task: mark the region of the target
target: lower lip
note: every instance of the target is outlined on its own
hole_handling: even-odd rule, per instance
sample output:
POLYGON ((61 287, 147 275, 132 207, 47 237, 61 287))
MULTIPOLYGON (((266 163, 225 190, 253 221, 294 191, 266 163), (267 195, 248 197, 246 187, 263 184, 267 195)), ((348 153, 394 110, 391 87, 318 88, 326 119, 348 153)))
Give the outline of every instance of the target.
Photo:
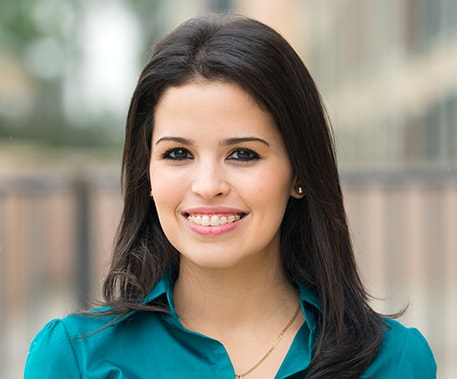
POLYGON ((224 234, 233 230, 238 226, 242 219, 231 223, 217 226, 204 226, 197 224, 193 223, 186 219, 187 224, 191 230, 201 235, 208 236, 215 236, 224 234))

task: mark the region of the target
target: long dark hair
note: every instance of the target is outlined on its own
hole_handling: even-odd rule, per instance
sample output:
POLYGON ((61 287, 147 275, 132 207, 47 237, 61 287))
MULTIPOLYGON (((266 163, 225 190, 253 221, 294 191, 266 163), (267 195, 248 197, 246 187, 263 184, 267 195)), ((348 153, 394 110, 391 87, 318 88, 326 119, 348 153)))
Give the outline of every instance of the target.
POLYGON ((165 89, 171 86, 178 86, 196 79, 235 83, 244 89, 265 109, 270 113, 283 137, 294 172, 305 191, 305 199, 290 198, 281 227, 281 258, 286 275, 292 283, 302 282, 315 290, 321 302, 322 312, 316 314, 319 330, 313 352, 313 358, 307 372, 306 378, 355 378, 360 376, 374 358, 382 339, 384 321, 368 304, 369 299, 358 275, 349 234, 330 128, 316 85, 296 52, 278 33, 260 22, 240 16, 210 16, 188 20, 158 44, 140 76, 128 113, 122 172, 124 208, 115 243, 112 265, 105 281, 103 291, 106 302, 115 314, 122 315, 134 309, 152 309, 140 303, 167 270, 176 271, 179 264, 179 254, 170 244, 162 231, 150 192, 148 164, 150 159, 154 109, 165 89))

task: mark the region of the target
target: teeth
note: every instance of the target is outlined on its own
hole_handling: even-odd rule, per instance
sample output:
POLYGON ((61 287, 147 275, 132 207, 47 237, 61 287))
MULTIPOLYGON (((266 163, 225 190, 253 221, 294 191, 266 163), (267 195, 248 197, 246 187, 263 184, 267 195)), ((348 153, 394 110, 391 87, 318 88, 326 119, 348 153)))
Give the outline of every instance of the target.
POLYGON ((212 216, 206 215, 201 216, 199 215, 189 215, 188 220, 193 223, 204 226, 216 226, 228 224, 232 223, 241 219, 241 215, 237 214, 226 216, 210 215, 212 216))

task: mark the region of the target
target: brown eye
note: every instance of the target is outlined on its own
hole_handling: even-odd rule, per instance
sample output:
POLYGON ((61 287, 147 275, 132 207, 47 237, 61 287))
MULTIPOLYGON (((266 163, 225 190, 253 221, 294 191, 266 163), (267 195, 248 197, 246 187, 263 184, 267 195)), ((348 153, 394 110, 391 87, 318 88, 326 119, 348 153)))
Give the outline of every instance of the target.
POLYGON ((174 148, 166 151, 162 156, 165 159, 174 160, 179 161, 187 159, 193 159, 193 157, 191 153, 186 149, 182 148, 174 148))
POLYGON ((237 149, 232 152, 228 158, 228 159, 232 160, 243 161, 248 161, 257 160, 261 157, 255 152, 249 149, 237 149))

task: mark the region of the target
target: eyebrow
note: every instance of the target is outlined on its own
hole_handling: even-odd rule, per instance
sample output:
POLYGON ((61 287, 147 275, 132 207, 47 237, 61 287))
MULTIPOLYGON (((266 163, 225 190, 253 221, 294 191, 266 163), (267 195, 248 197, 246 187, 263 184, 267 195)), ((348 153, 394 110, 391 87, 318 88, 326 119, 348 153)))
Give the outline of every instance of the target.
MULTIPOLYGON (((265 144, 266 146, 270 146, 268 142, 261 138, 257 137, 234 137, 230 138, 220 141, 220 145, 224 146, 235 145, 240 143, 251 142, 259 142, 265 144)), ((194 141, 181 137, 165 136, 167 137, 162 137, 158 139, 155 143, 155 146, 162 142, 170 141, 175 142, 182 144, 189 145, 195 145, 194 141)))
POLYGON ((171 141, 176 142, 181 144, 190 145, 194 145, 194 142, 191 140, 185 138, 179 137, 175 137, 169 136, 171 137, 162 137, 158 139, 155 143, 155 145, 157 145, 162 142, 171 141))
POLYGON ((227 146, 228 145, 232 145, 247 142, 259 142, 265 144, 266 146, 270 146, 268 142, 263 139, 256 137, 239 137, 237 138, 230 138, 222 141, 221 145, 227 146))

